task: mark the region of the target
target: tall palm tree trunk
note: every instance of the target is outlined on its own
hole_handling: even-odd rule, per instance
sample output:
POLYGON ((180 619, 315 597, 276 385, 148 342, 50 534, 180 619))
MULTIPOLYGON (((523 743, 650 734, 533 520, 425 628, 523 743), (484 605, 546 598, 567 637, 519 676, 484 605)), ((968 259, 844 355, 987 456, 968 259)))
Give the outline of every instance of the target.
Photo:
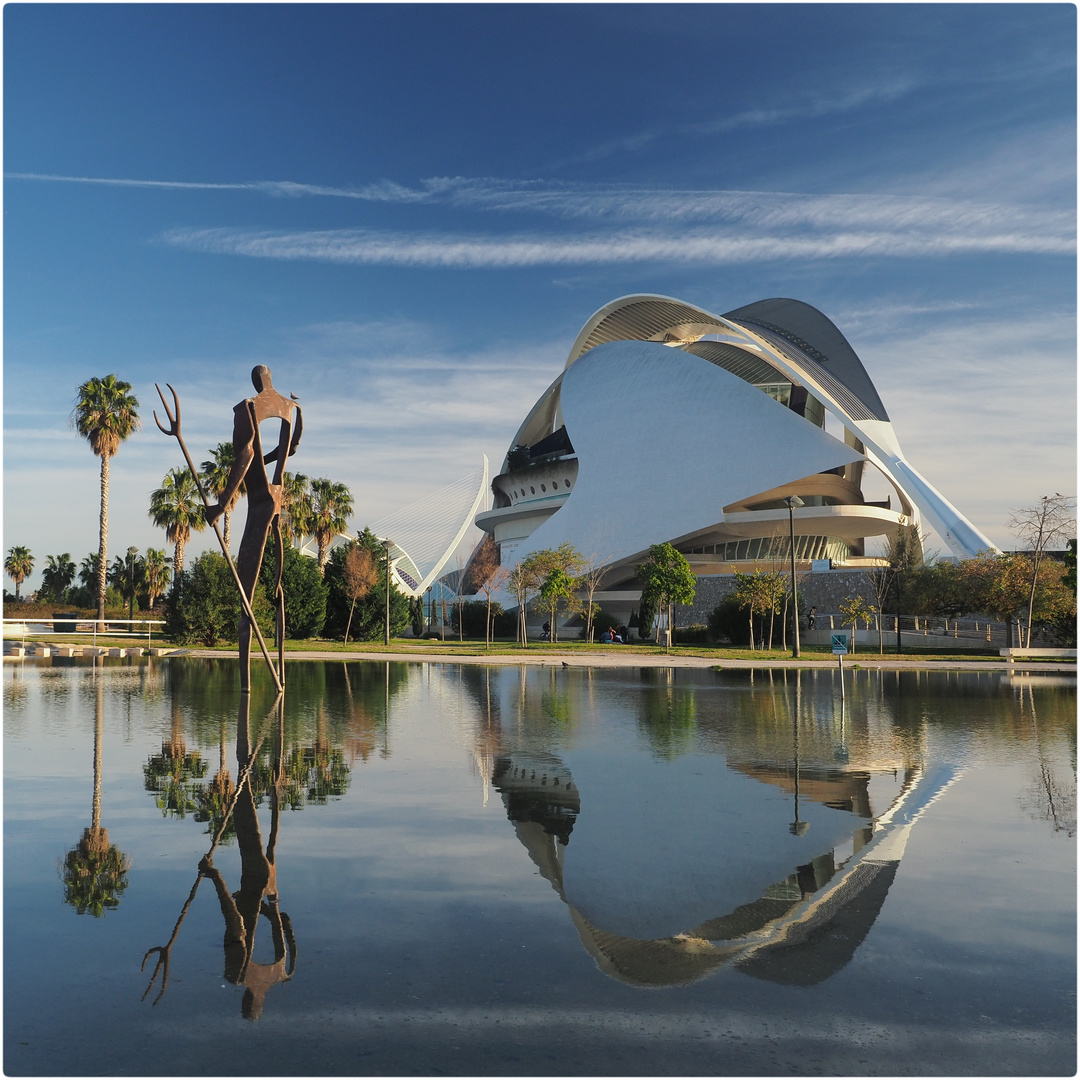
POLYGON ((178 583, 183 572, 184 557, 185 539, 178 536, 174 546, 174 578, 178 583))
POLYGON ((104 631, 107 560, 109 473, 109 454, 101 454, 100 483, 99 548, 98 571, 98 613, 99 631, 104 631))

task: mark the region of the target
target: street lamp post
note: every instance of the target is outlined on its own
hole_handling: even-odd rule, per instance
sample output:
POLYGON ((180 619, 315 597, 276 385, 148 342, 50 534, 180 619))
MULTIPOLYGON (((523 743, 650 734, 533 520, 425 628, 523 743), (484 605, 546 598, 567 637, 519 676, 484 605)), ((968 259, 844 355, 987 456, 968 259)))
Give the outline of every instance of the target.
POLYGON ((793 511, 795 507, 805 505, 803 500, 795 495, 791 495, 784 500, 789 510, 789 527, 791 570, 793 625, 794 630, 793 639, 793 658, 800 658, 799 621, 797 590, 795 547, 793 517, 793 511))
MULTIPOLYGON (((133 616, 135 592, 134 585, 135 558, 138 553, 137 547, 131 546, 127 550, 129 574, 129 623, 133 623, 133 616)), ((133 632, 133 624, 131 628, 133 632)))
POLYGON ((390 643, 390 573, 391 569, 390 554, 391 540, 388 538, 383 541, 386 548, 386 579, 385 602, 384 643, 387 647, 390 643))

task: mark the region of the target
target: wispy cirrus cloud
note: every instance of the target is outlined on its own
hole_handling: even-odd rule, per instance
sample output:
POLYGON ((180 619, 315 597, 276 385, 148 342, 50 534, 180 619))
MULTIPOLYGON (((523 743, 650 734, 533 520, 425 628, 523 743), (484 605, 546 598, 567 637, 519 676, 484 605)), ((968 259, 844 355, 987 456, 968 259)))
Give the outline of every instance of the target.
POLYGON ((818 119, 830 115, 841 115, 860 109, 899 100, 923 83, 911 75, 899 75, 877 83, 841 90, 833 94, 813 94, 794 104, 781 107, 748 109, 709 120, 668 125, 641 131, 610 140, 560 164, 565 165, 597 161, 617 154, 636 152, 659 140, 671 138, 673 134, 683 136, 704 136, 780 125, 791 122, 818 119))
POLYGON ((768 228, 918 229, 947 231, 996 230, 1062 238, 1075 232, 1075 214, 1072 210, 1050 209, 1039 206, 929 195, 856 194, 804 194, 793 192, 711 189, 675 189, 628 185, 570 183, 542 180, 511 180, 489 177, 432 177, 411 188, 389 180, 348 188, 291 181, 199 182, 67 176, 29 173, 7 173, 5 178, 157 189, 247 191, 281 197, 328 197, 397 204, 440 204, 484 211, 530 213, 569 220, 582 219, 646 222, 714 221, 768 228))
POLYGON ((686 264, 731 264, 787 259, 812 259, 873 256, 902 257, 944 256, 962 253, 1028 253, 1068 255, 1076 252, 1074 237, 1036 236, 1019 231, 957 231, 947 234, 931 231, 850 230, 816 235, 747 235, 744 230, 643 231, 639 230, 564 236, 529 234, 490 236, 409 233, 355 229, 300 231, 278 231, 235 228, 180 228, 161 234, 162 243, 197 252, 288 260, 312 260, 332 263, 460 268, 502 268, 553 265, 613 264, 658 261, 686 264))
POLYGON ((248 191, 281 197, 322 196, 380 202, 413 202, 428 200, 431 196, 424 190, 408 189, 391 181, 383 180, 357 188, 346 188, 284 180, 280 181, 261 180, 255 181, 215 182, 96 177, 21 172, 4 173, 4 179, 82 184, 151 189, 248 191))

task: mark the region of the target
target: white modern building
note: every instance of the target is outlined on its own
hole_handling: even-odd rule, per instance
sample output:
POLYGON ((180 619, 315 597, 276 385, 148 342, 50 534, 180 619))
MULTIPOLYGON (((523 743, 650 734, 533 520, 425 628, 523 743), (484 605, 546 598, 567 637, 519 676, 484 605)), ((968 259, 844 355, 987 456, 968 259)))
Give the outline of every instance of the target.
POLYGON ((767 299, 719 316, 669 296, 631 295, 611 302, 588 319, 573 345, 564 368, 525 417, 492 484, 493 505, 474 519, 499 545, 502 566, 512 566, 529 552, 571 542, 578 551, 611 565, 604 589, 630 588, 635 567, 651 544, 669 541, 684 553, 697 574, 724 574, 769 559, 790 558, 788 497, 799 497, 793 516, 797 565, 857 568, 878 562, 867 556, 867 540, 893 537, 902 526, 929 524, 956 556, 969 557, 994 546, 906 460, 879 394, 855 352, 832 322, 813 307, 792 299, 767 299))

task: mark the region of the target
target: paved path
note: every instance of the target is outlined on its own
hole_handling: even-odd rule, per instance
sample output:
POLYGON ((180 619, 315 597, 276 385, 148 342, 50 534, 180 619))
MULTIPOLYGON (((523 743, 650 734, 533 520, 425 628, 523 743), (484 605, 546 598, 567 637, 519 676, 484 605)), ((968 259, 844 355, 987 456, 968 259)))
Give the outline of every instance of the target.
MULTIPOLYGON (((754 660, 717 658, 678 654, 641 654, 630 652, 621 653, 608 651, 585 654, 580 652, 514 655, 508 653, 484 655, 437 652, 418 647, 397 652, 367 651, 289 651, 285 660, 361 660, 421 663, 550 666, 605 668, 719 668, 742 669, 797 668, 812 669, 835 668, 838 662, 833 658, 815 658, 754 660)), ((867 653, 845 658, 844 666, 849 668, 857 664, 860 669, 1028 672, 1077 674, 1076 663, 988 660, 928 660, 898 659, 867 653)), ((219 650, 186 649, 171 654, 199 657, 237 657, 238 653, 219 650)))

